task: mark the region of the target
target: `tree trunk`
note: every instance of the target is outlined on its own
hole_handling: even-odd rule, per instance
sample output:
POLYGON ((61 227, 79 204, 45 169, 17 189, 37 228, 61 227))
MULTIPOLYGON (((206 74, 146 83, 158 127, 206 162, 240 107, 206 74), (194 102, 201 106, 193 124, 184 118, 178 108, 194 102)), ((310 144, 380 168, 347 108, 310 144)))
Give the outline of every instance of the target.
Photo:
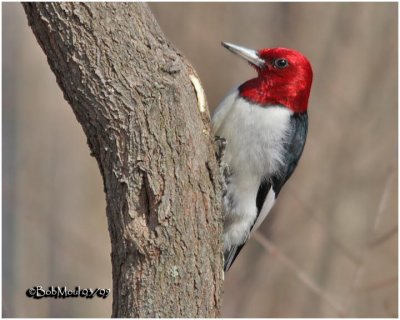
POLYGON ((113 317, 216 317, 219 313, 222 278, 220 184, 218 165, 215 156, 208 111, 196 73, 184 58, 166 39, 145 3, 23 3, 30 25, 47 58, 66 99, 71 106, 86 135, 90 149, 98 163, 103 179, 106 196, 108 225, 112 246, 113 294, 113 317))

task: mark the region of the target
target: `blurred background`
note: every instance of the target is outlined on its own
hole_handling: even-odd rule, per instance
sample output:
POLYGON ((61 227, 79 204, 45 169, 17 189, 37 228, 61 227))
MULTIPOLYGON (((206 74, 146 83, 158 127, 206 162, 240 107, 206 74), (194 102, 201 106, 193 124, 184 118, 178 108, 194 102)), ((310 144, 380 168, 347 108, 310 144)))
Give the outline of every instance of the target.
MULTIPOLYGON (((309 109, 309 135, 302 159, 292 178, 284 188, 276 205, 260 229, 248 243, 225 278, 222 317, 397 317, 398 288, 397 209, 397 144, 398 84, 397 3, 150 3, 151 8, 167 36, 194 65, 200 76, 212 111, 232 87, 254 76, 254 70, 219 45, 222 40, 253 48, 283 46, 298 49, 310 59, 314 70, 314 80, 309 109)), ((3 2, 3 221, 3 279, 2 304, 4 317, 110 317, 112 299, 27 299, 25 291, 35 285, 55 285, 86 288, 111 288, 110 246, 105 213, 105 203, 101 178, 94 158, 90 157, 84 133, 64 99, 42 51, 29 28, 21 4, 3 2)))

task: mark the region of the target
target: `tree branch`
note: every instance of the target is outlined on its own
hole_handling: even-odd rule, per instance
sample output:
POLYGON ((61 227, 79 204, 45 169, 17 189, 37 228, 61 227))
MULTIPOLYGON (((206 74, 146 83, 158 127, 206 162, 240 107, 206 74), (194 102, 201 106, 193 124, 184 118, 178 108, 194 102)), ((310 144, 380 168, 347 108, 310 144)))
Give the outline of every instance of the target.
POLYGON ((215 317, 219 314, 222 279, 220 188, 219 170, 214 153, 213 140, 207 108, 199 108, 197 96, 202 99, 198 84, 194 87, 189 78, 198 79, 194 70, 166 39, 147 6, 140 3, 23 3, 30 25, 47 58, 66 99, 71 106, 87 137, 89 146, 98 163, 103 179, 107 205, 107 215, 112 248, 113 292, 113 317, 215 317))

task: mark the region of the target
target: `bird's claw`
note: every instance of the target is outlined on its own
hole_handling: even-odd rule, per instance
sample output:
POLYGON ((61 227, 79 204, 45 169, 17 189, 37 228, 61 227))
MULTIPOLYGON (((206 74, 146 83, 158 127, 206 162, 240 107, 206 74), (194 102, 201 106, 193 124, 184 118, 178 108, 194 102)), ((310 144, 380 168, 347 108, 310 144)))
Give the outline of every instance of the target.
POLYGON ((224 158, 227 143, 226 139, 222 137, 216 136, 215 139, 216 148, 217 148, 216 152, 216 156, 219 164, 220 172, 221 176, 223 177, 223 181, 222 185, 223 195, 227 194, 226 193, 228 180, 231 175, 231 172, 229 167, 227 163, 223 161, 223 156, 224 158))
POLYGON ((221 163, 222 160, 225 153, 225 151, 227 143, 225 138, 219 136, 215 136, 216 152, 216 156, 219 163, 221 163))

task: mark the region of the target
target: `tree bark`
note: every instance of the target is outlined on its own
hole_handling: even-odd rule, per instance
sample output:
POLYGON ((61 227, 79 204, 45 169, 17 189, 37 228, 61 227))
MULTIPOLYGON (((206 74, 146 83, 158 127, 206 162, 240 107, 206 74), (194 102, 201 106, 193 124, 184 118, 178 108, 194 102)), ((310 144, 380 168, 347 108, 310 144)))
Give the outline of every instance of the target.
POLYGON ((113 317, 216 317, 219 313, 223 273, 220 235, 222 231, 220 203, 221 189, 218 166, 215 155, 208 111, 195 71, 179 52, 166 39, 145 3, 23 3, 30 25, 47 58, 66 99, 71 106, 86 135, 90 149, 98 163, 103 179, 106 196, 108 225, 112 245, 113 295, 113 317))

